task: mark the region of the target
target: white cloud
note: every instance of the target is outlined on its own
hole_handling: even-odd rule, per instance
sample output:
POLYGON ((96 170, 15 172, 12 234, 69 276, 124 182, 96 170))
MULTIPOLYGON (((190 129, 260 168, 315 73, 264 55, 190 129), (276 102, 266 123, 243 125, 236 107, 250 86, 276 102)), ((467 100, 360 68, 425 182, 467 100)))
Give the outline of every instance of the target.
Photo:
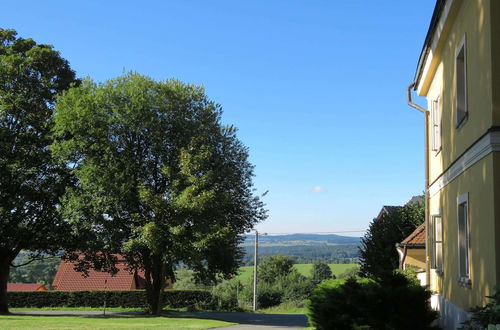
POLYGON ((327 192, 326 188, 323 187, 318 185, 319 186, 315 186, 312 188, 313 192, 318 193, 323 193, 327 192))

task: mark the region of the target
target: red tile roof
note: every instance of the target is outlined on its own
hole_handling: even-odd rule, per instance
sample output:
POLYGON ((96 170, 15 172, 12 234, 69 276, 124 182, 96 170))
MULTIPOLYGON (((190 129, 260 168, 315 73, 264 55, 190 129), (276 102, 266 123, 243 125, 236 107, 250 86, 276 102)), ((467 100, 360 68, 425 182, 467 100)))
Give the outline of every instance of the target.
POLYGON ((54 290, 65 291, 92 290, 120 290, 143 289, 145 285, 144 275, 141 273, 136 273, 126 270, 127 265, 125 261, 119 261, 116 265, 118 272, 113 276, 106 272, 102 272, 91 269, 88 277, 84 277, 83 273, 74 270, 74 262, 66 261, 62 260, 52 285, 54 290))
POLYGON ((45 291, 49 290, 44 286, 46 285, 35 283, 8 283, 7 286, 7 291, 45 291))
POLYGON ((409 247, 420 247, 425 246, 425 222, 418 227, 406 238, 400 243, 403 245, 409 247))

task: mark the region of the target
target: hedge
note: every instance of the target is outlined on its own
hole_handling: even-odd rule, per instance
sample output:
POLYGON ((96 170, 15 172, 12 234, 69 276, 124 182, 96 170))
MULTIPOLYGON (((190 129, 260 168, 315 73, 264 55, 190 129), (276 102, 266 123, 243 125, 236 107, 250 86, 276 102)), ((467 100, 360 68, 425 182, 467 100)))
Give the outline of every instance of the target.
MULTIPOLYGON (((70 292, 64 291, 35 291, 31 292, 13 291, 7 293, 9 303, 9 307, 15 308, 36 307, 102 307, 106 299, 106 307, 140 308, 147 305, 146 294, 145 290, 131 290, 129 291, 74 291, 70 292)), ((207 291, 197 290, 169 290, 164 292, 164 306, 176 308, 189 307, 207 308, 213 303, 213 298, 211 293, 207 291)))
POLYGON ((315 289, 308 304, 308 313, 309 323, 317 330, 371 329, 375 330, 400 329, 410 330, 437 329, 433 324, 438 314, 431 309, 429 301, 431 293, 423 288, 408 281, 403 274, 394 274, 378 281, 366 279, 350 279, 346 281, 334 280, 324 282, 315 289))

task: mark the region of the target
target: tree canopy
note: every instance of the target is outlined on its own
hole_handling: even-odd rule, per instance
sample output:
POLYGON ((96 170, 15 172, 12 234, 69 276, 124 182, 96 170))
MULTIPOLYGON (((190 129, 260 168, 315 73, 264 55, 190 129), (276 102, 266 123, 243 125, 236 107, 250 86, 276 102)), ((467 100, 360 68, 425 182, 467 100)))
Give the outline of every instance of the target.
POLYGON ((318 261, 313 264, 313 266, 311 269, 311 279, 313 283, 317 285, 318 284, 326 280, 330 279, 335 278, 328 264, 318 261))
POLYGON ((380 218, 372 221, 366 234, 362 240, 362 244, 360 248, 360 273, 365 276, 376 278, 381 278, 391 273, 399 267, 399 257, 395 245, 399 243, 416 229, 419 225, 423 223, 425 216, 425 209, 423 203, 413 203, 397 208, 380 218))
POLYGON ((77 184, 64 195, 61 211, 81 241, 80 251, 85 252, 85 258, 78 260, 82 270, 89 266, 112 270, 117 253, 123 254, 132 268, 144 270, 150 311, 157 314, 160 307, 158 303, 167 278, 175 279, 174 268, 180 262, 194 270, 199 278, 215 280, 217 276, 227 277, 236 273, 241 259, 240 237, 266 216, 263 204, 252 192, 253 166, 249 163, 247 148, 237 139, 235 127, 221 125, 221 106, 208 99, 202 87, 185 84, 176 80, 156 81, 135 72, 98 84, 86 79, 80 87, 68 90, 57 102, 54 131, 57 140, 52 147, 53 153, 63 160, 77 179, 77 184))
POLYGON ((21 250, 37 251, 41 253, 55 253, 60 249, 63 241, 67 234, 65 225, 58 213, 56 207, 65 188, 71 182, 66 169, 53 159, 50 152, 52 121, 56 95, 78 82, 67 61, 60 56, 51 46, 38 44, 31 39, 18 38, 16 31, 0 29, 0 238, 0 313, 7 312, 6 288, 10 266, 21 250))
POLYGON ((266 257, 258 267, 259 279, 260 280, 267 283, 273 283, 279 278, 290 274, 293 270, 293 263, 291 258, 287 256, 279 255, 274 256, 266 257))

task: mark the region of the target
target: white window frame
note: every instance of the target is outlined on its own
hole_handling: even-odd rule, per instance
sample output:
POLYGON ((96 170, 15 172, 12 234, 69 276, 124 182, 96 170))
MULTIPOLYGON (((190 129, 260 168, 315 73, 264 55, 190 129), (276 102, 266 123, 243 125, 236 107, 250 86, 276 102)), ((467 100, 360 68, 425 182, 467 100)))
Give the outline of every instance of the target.
POLYGON ((465 33, 461 40, 456 49, 455 54, 455 120, 457 129, 464 125, 467 121, 469 115, 468 106, 467 69, 467 45, 466 36, 465 33), (459 98, 458 91, 458 57, 463 48, 463 50, 464 80, 464 114, 463 118, 459 118, 458 107, 458 102, 459 98))
POLYGON ((432 215, 431 220, 432 221, 431 226, 431 247, 432 251, 431 260, 431 265, 432 269, 435 269, 438 275, 443 275, 443 222, 441 213, 440 214, 432 215), (440 237, 438 237, 438 226, 440 227, 439 229, 440 237), (438 252, 440 252, 440 259, 438 253, 438 252))
POLYGON ((457 199, 457 209, 458 231, 458 240, 459 278, 458 280, 460 285, 470 287, 471 283, 470 276, 470 255, 471 251, 470 232, 470 214, 469 193, 461 194, 457 199), (461 207, 466 208, 464 213, 465 219, 461 218, 461 207), (461 249, 462 243, 465 249, 461 249), (463 237, 461 236, 461 232, 463 232, 463 237))
POLYGON ((431 119, 432 129, 431 133, 432 141, 432 150, 438 152, 442 149, 442 125, 441 127, 442 120, 442 114, 440 101, 440 97, 438 94, 437 98, 431 101, 431 119))

